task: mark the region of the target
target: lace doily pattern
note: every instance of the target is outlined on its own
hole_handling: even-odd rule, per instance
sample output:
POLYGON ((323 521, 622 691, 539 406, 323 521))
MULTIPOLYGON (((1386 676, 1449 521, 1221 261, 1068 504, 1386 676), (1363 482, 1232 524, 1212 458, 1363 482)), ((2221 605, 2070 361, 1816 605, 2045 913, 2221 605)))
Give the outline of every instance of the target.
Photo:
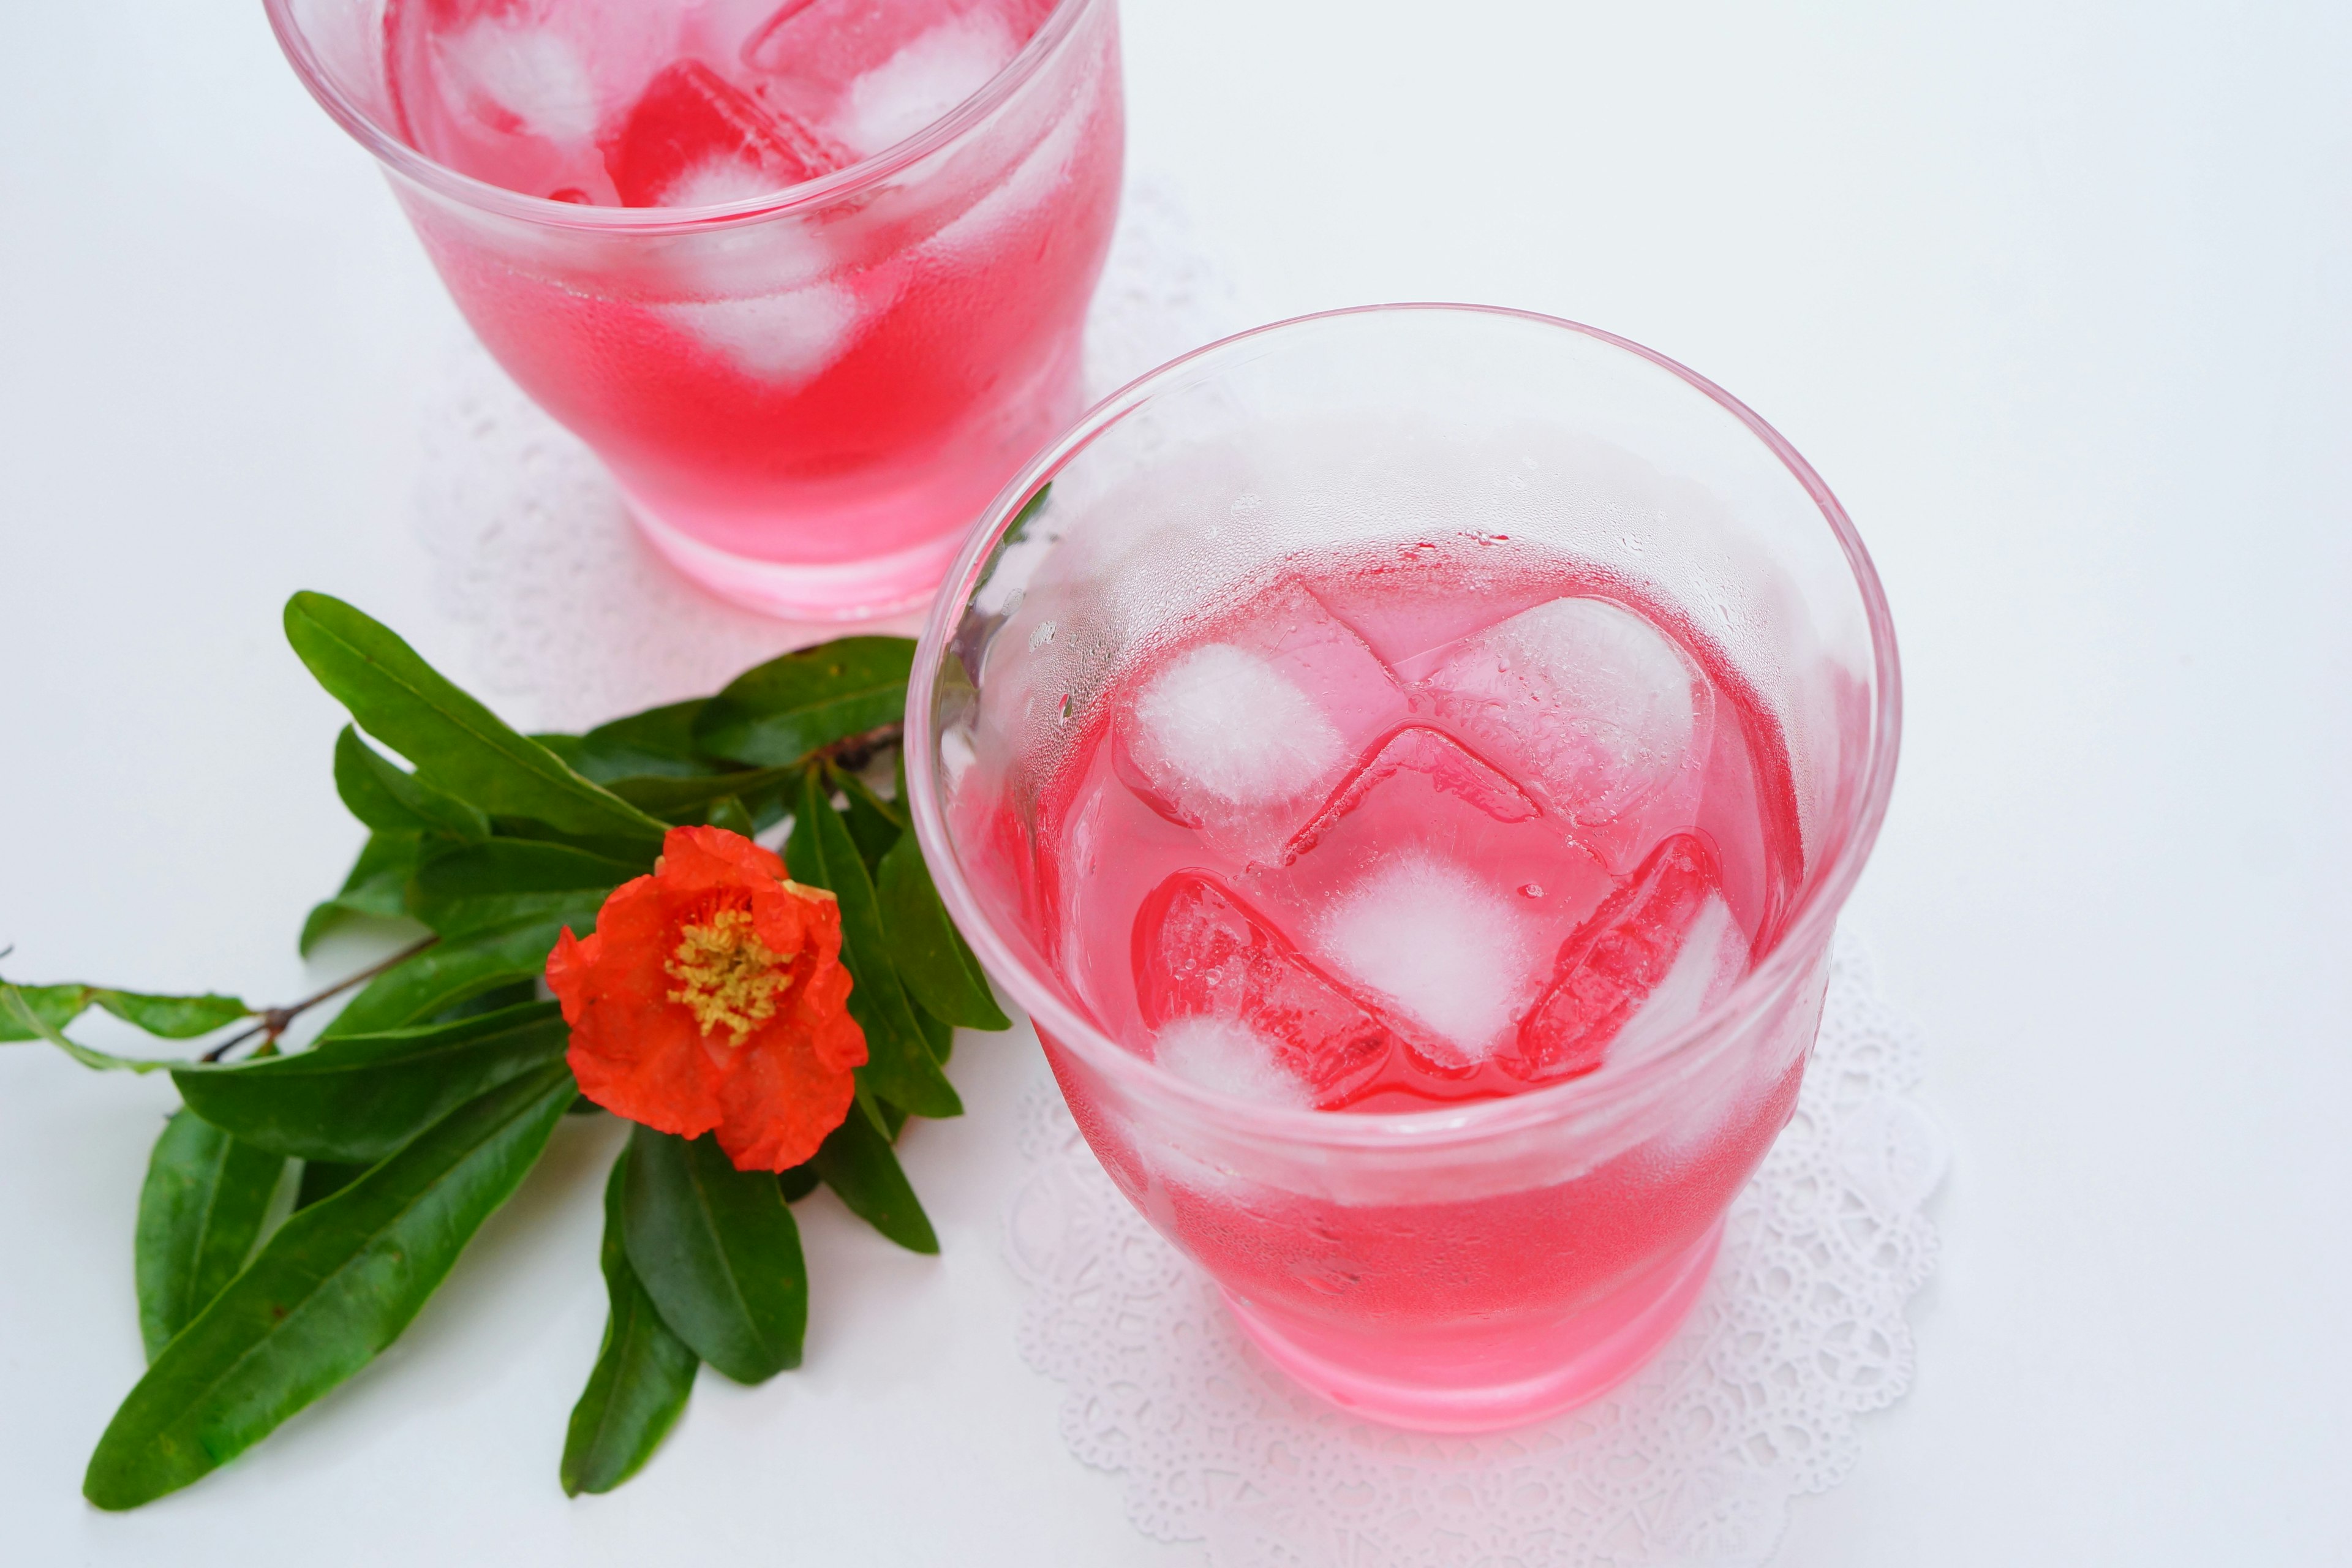
MULTIPOLYGON (((418 530, 430 558, 436 607, 470 639, 465 679, 530 728, 579 729, 637 709, 709 691, 742 669, 784 650, 841 634, 842 626, 775 621, 706 595, 667 567, 638 535, 614 485, 588 449, 529 400, 468 333, 450 344, 446 369, 424 412, 418 530)), ((1150 177, 1129 182, 1114 244, 1087 320, 1084 368, 1091 401, 1181 353, 1245 325, 1228 273, 1207 257, 1171 185, 1150 177)), ((857 629, 915 633, 920 616, 908 616, 857 629)))
POLYGON ((1615 1393, 1546 1425, 1501 1436, 1439 1439, 1369 1426, 1290 1385, 1231 1324, 1207 1279, 1150 1229, 1103 1173, 1044 1074, 1024 1098, 1020 1136, 1032 1169, 1007 1212, 1007 1252, 1028 1289, 1020 1345, 1030 1364, 1065 1384, 1063 1435, 1079 1460, 1123 1476, 1129 1516, 1150 1537, 1205 1542, 1214 1568, 1558 1568, 1761 1564, 1774 1554, 1792 1496, 1828 1489, 1850 1470, 1860 1450, 1856 1417, 1901 1395, 1915 1364, 1905 1306, 1933 1270, 1937 1238, 1921 1208, 1941 1179, 1942 1142, 1911 1099, 1920 1071, 1916 1032, 1878 994, 1859 945, 1840 936, 1820 1037, 1794 1118, 1730 1213, 1720 1260, 1699 1305, 1668 1350, 1615 1393))

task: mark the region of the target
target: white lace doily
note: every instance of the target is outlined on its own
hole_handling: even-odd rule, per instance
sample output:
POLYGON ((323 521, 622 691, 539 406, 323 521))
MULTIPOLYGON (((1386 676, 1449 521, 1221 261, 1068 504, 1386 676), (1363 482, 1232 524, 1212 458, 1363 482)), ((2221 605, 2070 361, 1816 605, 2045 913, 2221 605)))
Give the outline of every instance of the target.
MULTIPOLYGON (((472 337, 460 334, 424 413, 419 530, 431 560, 437 608, 467 634, 471 646, 460 674, 504 713, 530 728, 581 728, 634 710, 708 692, 745 668, 786 649, 841 634, 840 626, 781 622, 726 605, 678 577, 639 537, 609 479, 583 445, 528 400, 472 337)), ((1089 402, 1190 349, 1246 325, 1226 270, 1207 257, 1171 184, 1146 176, 1129 181, 1111 252, 1087 321, 1085 365, 1089 402)), ((910 615, 859 629, 915 632, 921 617, 910 615)))
POLYGON ((1774 1553, 1792 1496, 1828 1489, 1858 1458, 1857 1416, 1900 1396, 1915 1365, 1905 1305, 1932 1272, 1937 1238, 1922 1210, 1944 1168, 1942 1142, 1909 1097, 1920 1074, 1916 1032, 1877 993, 1859 946, 1840 936, 1821 1035, 1792 1121, 1731 1211, 1716 1274, 1683 1331, 1660 1357, 1613 1394, 1553 1422, 1503 1436, 1435 1439, 1364 1425, 1297 1390, 1240 1336, 1206 1278, 1150 1229, 1103 1173, 1045 1074, 1025 1097, 1020 1138, 1034 1167, 1007 1212, 1007 1251, 1027 1288, 1021 1346, 1031 1364, 1065 1384, 1063 1435, 1079 1460, 1123 1475, 1129 1519, 1149 1536, 1206 1542, 1214 1568, 1557 1568, 1761 1564, 1774 1553))

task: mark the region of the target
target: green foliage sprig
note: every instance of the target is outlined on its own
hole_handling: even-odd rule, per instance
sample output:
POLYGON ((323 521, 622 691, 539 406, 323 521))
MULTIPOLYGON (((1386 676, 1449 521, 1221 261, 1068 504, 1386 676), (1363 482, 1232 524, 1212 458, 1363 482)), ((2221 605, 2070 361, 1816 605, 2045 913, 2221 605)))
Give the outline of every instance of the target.
POLYGON ((441 675, 393 632, 341 600, 305 592, 286 606, 287 637, 315 677, 353 716, 333 748, 336 790, 370 836, 339 891, 310 911, 300 951, 354 918, 410 921, 425 934, 383 962, 301 1002, 265 1010, 221 994, 164 996, 85 984, 0 985, 0 1041, 47 1041, 96 1070, 170 1071, 183 1101, 153 1148, 135 1223, 137 1320, 151 1363, 99 1441, 83 1489, 100 1508, 131 1509, 201 1479, 360 1369, 400 1336, 486 1219, 520 1186, 566 1111, 589 1110, 565 1062, 567 1026, 537 984, 562 929, 585 936, 614 887, 650 871, 669 827, 707 822, 749 836, 784 825, 790 875, 838 898, 853 1011, 868 1041, 852 1112, 807 1164, 778 1174, 737 1171, 715 1143, 636 1127, 606 1181, 602 1266, 610 1301, 606 1337, 567 1430, 559 1477, 568 1493, 608 1491, 635 1473, 684 1409, 699 1364, 751 1384, 799 1364, 808 1307, 807 1274, 791 1205, 823 1184, 893 1243, 933 1254, 940 1243, 893 1150, 908 1118, 956 1116, 962 1105, 944 1073, 955 1027, 1009 1028, 975 960, 945 916, 899 799, 866 781, 898 750, 913 644, 902 638, 856 636, 768 661, 707 699, 653 709, 578 734, 522 735, 441 675), (195 1057, 152 1060, 94 1049, 66 1031, 94 1006, 162 1039, 210 1041, 195 1057), (281 1037, 301 1014, 355 990, 308 1049, 280 1052, 281 1037), (290 1186, 293 1208, 273 1230, 268 1220, 290 1186))

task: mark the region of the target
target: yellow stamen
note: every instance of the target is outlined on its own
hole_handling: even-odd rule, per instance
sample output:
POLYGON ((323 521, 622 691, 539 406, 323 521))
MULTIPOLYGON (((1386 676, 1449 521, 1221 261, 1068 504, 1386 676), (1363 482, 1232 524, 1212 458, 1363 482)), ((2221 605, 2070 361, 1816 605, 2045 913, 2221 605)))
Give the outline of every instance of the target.
POLYGON ((731 1033, 730 1045, 740 1046, 754 1029, 775 1016, 778 1000, 789 984, 789 967, 796 953, 774 953, 753 933, 749 911, 729 908, 717 910, 706 923, 687 926, 664 973, 683 984, 667 999, 686 1005, 708 1038, 723 1026, 731 1033))

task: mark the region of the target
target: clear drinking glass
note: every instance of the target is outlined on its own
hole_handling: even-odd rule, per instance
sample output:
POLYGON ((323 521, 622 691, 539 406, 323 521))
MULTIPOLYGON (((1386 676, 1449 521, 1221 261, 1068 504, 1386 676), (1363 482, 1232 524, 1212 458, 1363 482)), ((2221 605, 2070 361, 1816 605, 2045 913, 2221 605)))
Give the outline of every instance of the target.
POLYGON ((1152 1225, 1215 1279, 1244 1330, 1300 1383, 1365 1415, 1412 1428, 1467 1432, 1523 1424, 1590 1398, 1630 1373, 1671 1336, 1706 1279, 1727 1209, 1789 1117, 1822 1014, 1832 925, 1878 831, 1895 766, 1900 682, 1888 611, 1864 548, 1828 489, 1785 441, 1732 396, 1665 358, 1603 332, 1546 317, 1470 306, 1395 306, 1309 317, 1245 333, 1171 363, 1100 404, 1011 483, 951 570, 918 652, 907 737, 913 819, 948 909, 986 964, 1031 1016, 1077 1124, 1106 1169, 1152 1225), (1083 957, 1127 940, 1090 890, 1143 851, 1139 837, 1083 840, 1065 784, 1103 742, 1120 672, 1334 544, 1395 557, 1573 557, 1716 649, 1785 759, 1789 876, 1776 906, 1749 921, 1754 949, 1711 1000, 1673 1018, 1629 1064, 1517 1092, 1378 1115, 1269 1103, 1163 1068, 1136 1027, 1133 1002, 1083 957))
MULTIPOLYGON (((786 188, 709 205, 593 205, 575 189, 533 194, 483 182, 426 155, 401 87, 436 61, 404 31, 456 0, 266 0, 281 45, 315 98, 374 155, 457 302, 484 343, 527 393, 591 447, 612 472, 649 542, 688 575, 727 598, 775 615, 855 619, 911 607, 932 592, 967 528, 1013 470, 1078 412, 1081 321, 1108 246, 1122 174, 1123 116, 1116 0, 1004 0, 1048 15, 986 85, 937 119, 862 160, 786 188)), ((872 23, 848 0, 774 1, 778 21, 806 31, 872 23)), ((503 37, 496 68, 545 91, 551 67, 503 37)), ((550 0, 475 6, 504 28, 549 10, 550 0)), ((625 64, 646 78, 666 64, 658 27, 625 64)), ((919 93, 928 62, 912 50, 899 76, 919 93)), ((650 21, 695 9, 669 1, 643 8, 650 21)), ((724 180, 696 188, 715 199, 734 194, 724 180)))

